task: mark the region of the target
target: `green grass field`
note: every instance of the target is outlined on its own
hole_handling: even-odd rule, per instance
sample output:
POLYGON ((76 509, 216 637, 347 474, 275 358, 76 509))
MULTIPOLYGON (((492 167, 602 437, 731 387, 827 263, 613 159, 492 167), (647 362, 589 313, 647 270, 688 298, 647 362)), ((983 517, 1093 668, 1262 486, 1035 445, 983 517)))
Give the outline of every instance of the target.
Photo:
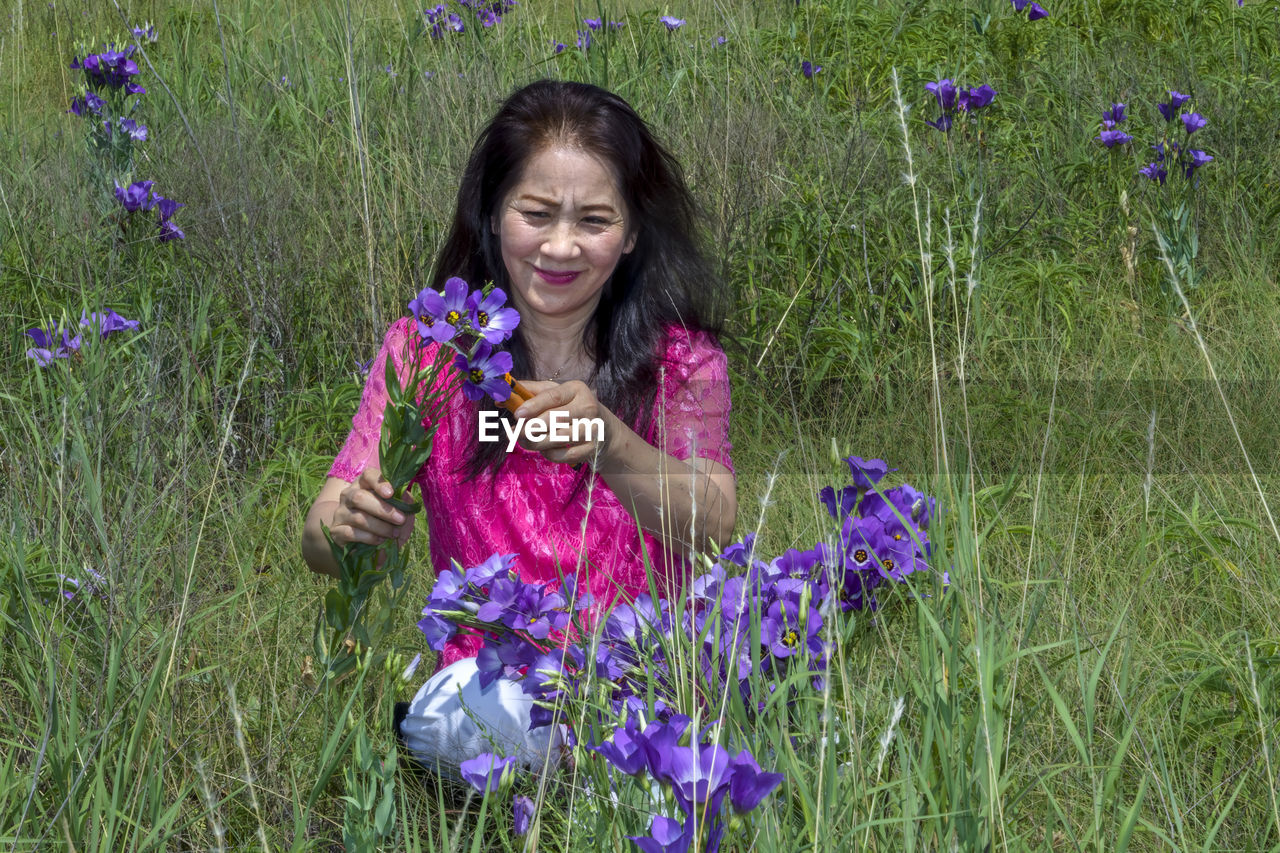
MULTIPOLYGON (((633 850, 648 816, 607 806, 572 779, 522 787, 540 803, 535 830, 515 837, 504 801, 473 797, 379 766, 391 748, 390 707, 415 691, 398 673, 426 644, 414 624, 432 579, 417 571, 366 669, 329 689, 316 685, 311 632, 325 588, 298 556, 302 519, 348 429, 361 390, 357 370, 429 274, 474 134, 511 89, 543 76, 599 83, 626 97, 676 153, 705 209, 708 238, 735 296, 729 325, 740 536, 754 530, 771 556, 832 535, 816 489, 844 481, 839 455, 879 456, 943 506, 934 559, 953 584, 927 599, 898 594, 841 625, 827 690, 737 736, 787 780, 725 839, 731 850, 1280 850, 1280 531, 1277 527, 1280 167, 1280 19, 1269 1, 1058 0, 1034 23, 997 0, 934 0, 583 5, 525 0, 496 26, 431 39, 420 7, 400 2, 15 0, 0 17, 0 303, 7 343, 0 363, 0 843, 8 850, 329 850, 384 797, 394 805, 380 845, 386 850, 633 850), (85 78, 68 63, 148 20, 158 33, 137 55, 146 140, 133 145, 133 177, 186 204, 174 216, 186 239, 162 244, 144 227, 123 231, 109 173, 85 143, 89 120, 65 112, 85 78), (38 368, 25 330, 109 307, 141 325, 38 368), (926 82, 993 86, 996 100, 942 133, 926 82), (1172 167, 1164 186, 1137 174, 1164 133, 1215 158, 1189 181, 1172 167), (1208 123, 1191 138, 1156 110, 1175 89, 1208 123), (1100 145, 1101 113, 1123 101, 1128 145, 1100 145), (585 16, 626 22, 582 51, 573 42, 585 16), (344 736, 368 729, 368 752, 344 736), (669 33, 660 13, 687 21, 669 33)), ((425 570, 425 533, 413 545, 425 570)))

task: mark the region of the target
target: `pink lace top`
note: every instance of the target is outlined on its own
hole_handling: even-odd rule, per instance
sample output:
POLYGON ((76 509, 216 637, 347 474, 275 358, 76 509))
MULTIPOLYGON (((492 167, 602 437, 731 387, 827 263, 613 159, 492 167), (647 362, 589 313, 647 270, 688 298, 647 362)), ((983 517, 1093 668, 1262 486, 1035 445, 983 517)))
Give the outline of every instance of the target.
MULTIPOLYGON (((649 590, 643 565, 668 566, 669 559, 656 538, 642 530, 603 480, 590 475, 584 488, 575 488, 580 474, 569 466, 548 461, 541 454, 517 447, 495 474, 468 479, 465 469, 478 432, 477 408, 459 393, 450 396, 434 439, 432 455, 415 480, 422 492, 429 529, 431 560, 437 575, 455 560, 463 567, 478 565, 494 553, 516 553, 515 566, 525 581, 552 582, 563 573, 579 572, 601 610, 620 595, 627 599, 649 590)), ((652 428, 645 439, 677 460, 705 457, 732 469, 728 437, 730 397, 726 355, 708 334, 670 327, 659 364, 660 387, 655 399, 652 428)), ((403 382, 410 321, 404 317, 392 325, 373 364, 351 430, 328 475, 353 482, 366 467, 377 462, 382 416, 387 397, 384 378, 386 359, 391 357, 403 382)), ((440 666, 477 654, 481 643, 476 636, 455 636, 441 657, 440 666)), ((433 357, 435 343, 424 354, 433 357)))

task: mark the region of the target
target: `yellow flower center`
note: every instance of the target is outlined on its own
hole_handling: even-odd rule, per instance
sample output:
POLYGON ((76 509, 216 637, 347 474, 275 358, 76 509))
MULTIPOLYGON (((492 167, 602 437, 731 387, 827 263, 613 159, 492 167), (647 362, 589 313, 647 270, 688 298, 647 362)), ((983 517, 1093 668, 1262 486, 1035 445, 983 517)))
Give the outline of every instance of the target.
POLYGON ((484 371, 478 368, 474 368, 469 371, 469 375, 472 382, 476 384, 480 384, 484 381, 485 375, 484 371))
POLYGON ((854 558, 857 563, 864 563, 868 561, 869 557, 868 552, 864 549, 859 548, 854 553, 854 558))
POLYGON ((447 323, 451 325, 456 325, 461 318, 460 312, 456 310, 450 310, 445 317, 447 323))
POLYGON ((489 317, 486 312, 481 311, 477 313, 477 318, 478 324, 482 327, 487 327, 489 321, 489 317))
POLYGON ((798 643, 798 634, 793 630, 789 630, 782 638, 782 643, 789 648, 795 647, 798 643))
POLYGON ((426 313, 418 317, 419 321, 429 328, 433 327, 435 322, 434 316, 426 313))

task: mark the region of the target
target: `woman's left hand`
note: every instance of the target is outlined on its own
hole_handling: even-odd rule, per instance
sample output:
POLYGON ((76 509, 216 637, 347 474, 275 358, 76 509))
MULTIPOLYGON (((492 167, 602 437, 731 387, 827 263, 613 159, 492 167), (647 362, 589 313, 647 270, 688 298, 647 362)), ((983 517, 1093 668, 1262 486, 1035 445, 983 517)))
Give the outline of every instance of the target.
POLYGON ((574 465, 586 462, 597 466, 607 454, 612 434, 620 424, 615 415, 601 404, 589 386, 582 381, 574 380, 558 383, 546 381, 525 381, 520 383, 535 395, 516 409, 515 416, 522 421, 519 444, 527 449, 538 452, 551 462, 574 465))

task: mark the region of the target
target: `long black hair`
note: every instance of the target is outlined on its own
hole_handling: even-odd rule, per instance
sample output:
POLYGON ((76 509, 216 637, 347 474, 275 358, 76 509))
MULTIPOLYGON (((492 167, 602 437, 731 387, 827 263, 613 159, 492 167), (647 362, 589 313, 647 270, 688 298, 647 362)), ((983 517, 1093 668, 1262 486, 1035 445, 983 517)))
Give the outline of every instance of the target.
MULTIPOLYGON (((543 80, 527 85, 510 95, 478 137, 463 174, 451 229, 434 268, 433 285, 440 289, 449 276, 461 276, 474 286, 490 281, 507 292, 511 290, 498 236, 490 224, 499 205, 519 179, 525 166, 537 153, 561 144, 594 155, 611 167, 630 218, 629 233, 635 236, 634 249, 622 257, 605 287, 596 312, 584 331, 584 347, 595 363, 595 387, 598 400, 644 437, 650 428, 658 379, 659 348, 669 325, 719 334, 725 309, 723 284, 702 247, 703 218, 674 157, 656 139, 649 128, 626 101, 605 89, 584 83, 543 80)), ((496 471, 505 455, 501 443, 477 443, 468 472, 496 471)), ((513 376, 527 377, 534 365, 519 327, 506 346, 513 357, 513 376)))

